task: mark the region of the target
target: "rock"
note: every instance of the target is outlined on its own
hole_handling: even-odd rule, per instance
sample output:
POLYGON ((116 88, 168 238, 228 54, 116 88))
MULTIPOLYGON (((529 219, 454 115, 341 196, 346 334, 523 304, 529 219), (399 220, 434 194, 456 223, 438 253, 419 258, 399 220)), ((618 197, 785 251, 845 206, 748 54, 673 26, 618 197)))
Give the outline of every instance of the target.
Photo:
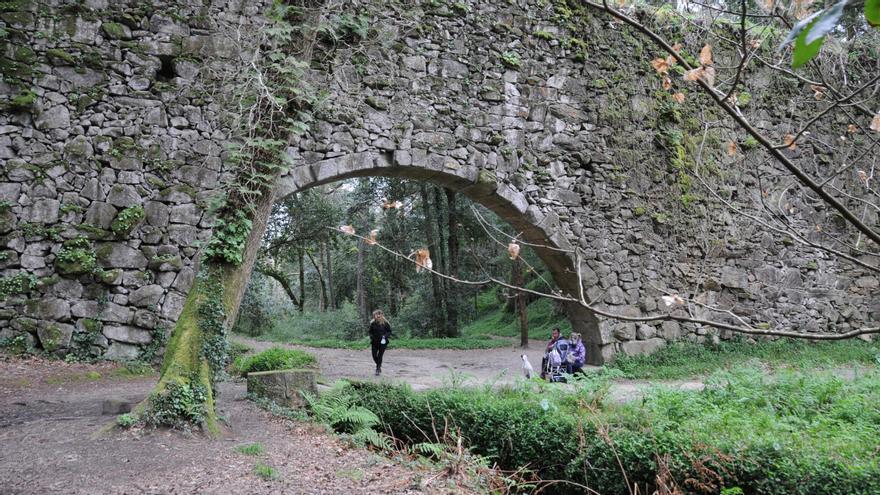
POLYGON ((106 230, 110 228, 113 220, 117 213, 117 209, 108 203, 96 201, 87 209, 85 216, 85 220, 87 224, 106 230))
POLYGON ((654 353, 661 348, 666 345, 666 341, 661 338, 653 338, 645 340, 640 340, 625 342, 621 345, 623 353, 629 356, 646 355, 654 353))
POLYGON ((164 294, 164 289, 159 285, 146 285, 136 290, 129 294, 129 304, 139 307, 157 306, 159 302, 164 294))
POLYGON ((115 184, 110 189, 107 196, 107 202, 115 206, 123 208, 141 204, 142 200, 140 195, 132 185, 124 184, 115 184))
POLYGON ((22 215, 22 220, 26 222, 47 224, 57 222, 59 218, 60 201, 52 199, 40 199, 24 209, 22 215))
POLYGON ((140 349, 137 345, 132 345, 119 342, 112 342, 104 356, 104 358, 110 360, 123 361, 136 360, 140 353, 140 349))
POLYGON ((677 340, 680 336, 680 324, 676 321, 664 321, 661 326, 660 334, 665 340, 670 341, 677 340))
POLYGON ((169 219, 171 223, 177 223, 191 225, 197 225, 201 217, 201 209, 196 205, 192 203, 179 205, 171 207, 170 215, 169 219))
POLYGON ((37 332, 38 339, 44 350, 51 352, 60 349, 69 347, 72 335, 75 329, 74 325, 58 323, 47 323, 39 326, 37 332))
POLYGON ((656 335, 656 328, 650 325, 642 324, 638 326, 636 333, 637 340, 648 340, 656 335))
POLYGON ((122 243, 107 243, 96 248, 96 253, 98 261, 103 268, 125 268, 142 269, 147 266, 147 258, 138 250, 130 247, 122 243))
POLYGON ((613 334, 618 340, 623 341, 632 340, 636 338, 636 325, 633 323, 629 323, 621 322, 623 323, 618 323, 613 331, 613 334))
POLYGON ((103 303, 98 319, 101 321, 126 324, 132 321, 133 310, 125 306, 111 302, 103 303))
POLYGON ((317 394, 316 378, 317 374, 316 370, 306 369, 294 369, 288 370, 257 372, 247 373, 247 393, 270 399, 281 405, 294 408, 305 405, 301 392, 307 392, 313 394, 317 394))
POLYGON ((170 320, 176 320, 179 316, 183 308, 186 298, 181 294, 174 291, 169 291, 162 305, 161 314, 162 318, 170 320))
POLYGON ((66 320, 70 318, 70 303, 66 300, 54 297, 47 297, 45 298, 29 300, 25 306, 25 315, 40 319, 54 321, 66 320))
POLYGON ((748 276, 744 271, 734 267, 726 266, 722 270, 720 284, 725 287, 736 289, 748 289, 748 276))
POLYGON ((42 130, 59 129, 65 129, 70 127, 70 115, 69 111, 65 105, 58 105, 43 111, 35 118, 34 123, 35 127, 42 130))
POLYGON ((102 332, 105 337, 113 341, 135 344, 146 344, 152 342, 152 335, 150 331, 128 326, 105 325, 102 332))

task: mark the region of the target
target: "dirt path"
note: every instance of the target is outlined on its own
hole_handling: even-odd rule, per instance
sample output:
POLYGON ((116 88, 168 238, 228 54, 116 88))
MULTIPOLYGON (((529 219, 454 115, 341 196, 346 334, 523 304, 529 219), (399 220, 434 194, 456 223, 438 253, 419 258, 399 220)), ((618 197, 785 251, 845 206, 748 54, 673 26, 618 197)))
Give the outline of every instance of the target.
MULTIPOLYGON (((384 355, 382 377, 374 377, 374 367, 369 350, 353 350, 318 348, 259 341, 234 335, 233 339, 260 351, 276 346, 306 350, 318 358, 323 377, 329 382, 344 378, 367 380, 389 380, 406 382, 415 390, 424 390, 450 384, 453 380, 464 385, 510 385, 523 377, 521 354, 525 353, 536 370, 540 368, 545 342, 532 340, 527 351, 514 346, 483 350, 424 350, 394 349, 392 344, 384 355)), ((700 390, 704 385, 698 380, 652 381, 644 380, 615 380, 610 391, 610 400, 622 402, 638 398, 650 387, 660 385, 689 390, 700 390)))
POLYGON ((420 481, 431 476, 430 472, 406 468, 367 450, 350 448, 335 436, 325 433, 317 426, 277 419, 246 400, 243 383, 222 383, 218 410, 227 422, 226 431, 217 439, 165 431, 113 433, 96 437, 99 428, 115 417, 102 414, 102 402, 110 397, 138 401, 147 396, 157 376, 114 377, 114 365, 76 365, 38 360, 5 360, 0 355, 0 491, 4 494, 118 494, 220 493, 227 494, 448 493, 448 489, 420 489, 420 481), (278 479, 266 481, 253 473, 257 461, 277 469, 278 479), (254 458, 237 452, 235 446, 258 442, 266 452, 254 458))

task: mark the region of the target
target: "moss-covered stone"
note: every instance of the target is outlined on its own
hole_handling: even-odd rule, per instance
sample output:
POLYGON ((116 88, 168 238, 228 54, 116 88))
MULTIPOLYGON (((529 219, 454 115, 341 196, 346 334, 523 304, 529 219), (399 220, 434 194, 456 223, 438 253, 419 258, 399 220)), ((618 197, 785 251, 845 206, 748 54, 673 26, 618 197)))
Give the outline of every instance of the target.
POLYGON ((117 214, 111 225, 112 232, 118 236, 124 236, 129 234, 145 217, 145 212, 143 207, 139 205, 135 205, 124 209, 117 214))
POLYGON ((50 64, 55 65, 77 65, 77 56, 60 49, 50 49, 46 51, 46 57, 50 64))
POLYGON ((131 33, 129 29, 125 26, 119 23, 113 22, 104 22, 101 26, 102 30, 109 38, 114 39, 124 39, 126 40, 131 38, 131 33))

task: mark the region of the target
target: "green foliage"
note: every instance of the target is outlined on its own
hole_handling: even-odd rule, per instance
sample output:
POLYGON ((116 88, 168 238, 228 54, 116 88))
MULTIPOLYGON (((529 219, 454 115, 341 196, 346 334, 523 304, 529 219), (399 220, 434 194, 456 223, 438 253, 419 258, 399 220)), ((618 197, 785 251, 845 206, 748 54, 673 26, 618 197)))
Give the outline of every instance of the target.
POLYGON ((86 237, 77 237, 63 243, 61 248, 56 256, 55 263, 55 267, 59 274, 67 276, 72 275, 93 274, 97 274, 100 270, 97 263, 97 257, 95 252, 92 248, 91 243, 86 237))
POLYGON ((501 60, 502 64, 509 68, 517 69, 521 66, 521 61, 519 56, 516 52, 508 51, 501 54, 501 60))
POLYGON ((215 375, 225 369, 229 358, 225 307, 223 303, 224 288, 220 281, 220 275, 213 269, 209 269, 200 274, 200 287, 205 298, 198 308, 198 324, 202 331, 202 347, 199 355, 209 363, 212 375, 212 383, 215 375))
POLYGON ((151 394, 148 408, 144 417, 146 424, 156 427, 165 426, 179 429, 188 430, 191 425, 201 426, 205 423, 207 416, 206 403, 208 396, 208 389, 199 383, 197 376, 186 382, 180 379, 167 382, 163 391, 151 394))
POLYGON ((865 17, 868 23, 875 27, 880 27, 880 0, 866 0, 864 6, 864 11, 865 17))
POLYGON ((111 225, 111 231, 118 236, 128 235, 145 217, 145 212, 143 207, 139 205, 135 205, 126 208, 117 214, 111 225))
POLYGON ((0 277, 0 300, 6 299, 9 296, 28 293, 36 287, 37 283, 37 278, 32 274, 21 272, 15 275, 0 277))
POLYGON ((237 266, 243 262, 244 250, 252 225, 252 221, 245 210, 238 209, 216 219, 212 236, 204 250, 204 255, 209 259, 237 266))
POLYGON ((304 351, 274 347, 267 350, 248 357, 239 357, 236 361, 233 366, 236 372, 243 376, 251 372, 255 372, 303 368, 313 368, 317 367, 317 361, 314 356, 304 351))
POLYGON ((755 360, 769 367, 788 367, 805 370, 848 365, 870 365, 876 363, 880 352, 880 344, 864 342, 860 340, 848 340, 836 342, 808 342, 798 339, 780 339, 775 341, 763 341, 752 344, 742 341, 732 341, 722 342, 717 345, 707 344, 673 343, 648 356, 619 356, 609 366, 620 371, 628 378, 679 379, 704 375, 719 369, 734 369, 755 360))
POLYGON ((84 331, 80 332, 74 332, 72 336, 70 348, 65 358, 65 362, 92 362, 95 358, 92 348, 96 337, 100 335, 103 324, 97 320, 86 317, 83 321, 84 331))
POLYGON ((28 345, 27 338, 22 334, 21 334, 0 340, 0 349, 3 349, 13 354, 25 354, 33 351, 28 345))
POLYGON ((137 417, 129 412, 124 414, 118 415, 116 419, 116 423, 119 427, 124 428, 129 428, 135 425, 138 421, 137 417))
POLYGON ((272 467, 261 462, 257 462, 254 467, 254 474, 265 480, 273 480, 278 478, 278 474, 276 469, 272 467))
MULTIPOLYGON (((544 479, 563 479, 584 485, 601 493, 627 493, 633 484, 653 487, 658 473, 657 458, 669 455, 668 467, 674 479, 716 483, 714 491, 774 494, 868 494, 880 489, 880 466, 873 452, 880 429, 880 412, 874 405, 880 396, 880 375, 874 372, 847 382, 830 375, 786 373, 768 379, 758 367, 713 375, 706 390, 698 392, 654 389, 643 400, 619 406, 604 405, 597 390, 604 381, 592 379, 564 388, 543 385, 536 391, 531 382, 519 387, 485 390, 456 388, 435 390, 418 394, 405 387, 386 384, 363 383, 343 384, 336 393, 350 396, 334 399, 338 403, 364 407, 379 416, 381 427, 394 431, 395 437, 413 446, 434 441, 425 435, 436 427, 459 428, 466 443, 476 453, 492 459, 501 469, 527 468, 544 479)), ((552 493, 580 492, 563 483, 552 487, 552 493)), ((431 453, 434 447, 413 447, 431 453)))
POLYGON ((328 391, 324 392, 317 398, 308 394, 304 396, 314 417, 318 421, 326 424, 339 433, 347 434, 356 445, 370 445, 385 450, 390 450, 392 446, 391 438, 384 434, 377 432, 374 428, 380 424, 378 416, 367 408, 354 403, 356 397, 349 393, 347 382, 338 382, 328 391))
POLYGON ((253 443, 237 446, 235 449, 236 452, 246 455, 253 456, 257 456, 262 455, 265 451, 263 447, 260 443, 253 443))
POLYGON ((29 111, 35 103, 38 95, 32 90, 27 90, 21 92, 5 103, 5 109, 14 112, 22 112, 29 111))

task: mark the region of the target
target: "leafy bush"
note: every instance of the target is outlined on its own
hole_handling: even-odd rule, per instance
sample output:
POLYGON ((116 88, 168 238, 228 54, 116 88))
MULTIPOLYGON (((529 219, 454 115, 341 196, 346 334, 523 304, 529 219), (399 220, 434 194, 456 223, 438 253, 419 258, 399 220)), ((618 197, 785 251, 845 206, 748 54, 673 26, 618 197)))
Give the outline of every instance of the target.
MULTIPOLYGON (((584 485, 602 493, 627 493, 634 483, 653 491, 661 458, 675 482, 687 493, 727 491, 766 494, 880 494, 880 463, 876 456, 877 440, 880 436, 880 374, 875 372, 848 382, 834 376, 787 372, 768 379, 759 368, 749 368, 713 376, 704 392, 655 389, 641 401, 620 406, 598 406, 595 398, 602 381, 589 380, 573 391, 549 387, 535 393, 533 384, 500 390, 442 389, 416 394, 408 388, 382 383, 354 383, 345 386, 340 393, 350 394, 346 403, 373 411, 387 430, 410 445, 433 441, 423 433, 447 427, 458 429, 476 454, 490 457, 503 469, 528 468, 544 479, 561 479, 584 485)), ((572 485, 556 484, 544 490, 549 493, 581 492, 572 485)))
POLYGON ((233 365, 234 371, 245 377, 246 373, 255 372, 279 370, 299 368, 312 368, 317 367, 317 362, 314 356, 304 351, 291 349, 285 349, 278 347, 274 347, 267 350, 249 357, 238 357, 233 365))

